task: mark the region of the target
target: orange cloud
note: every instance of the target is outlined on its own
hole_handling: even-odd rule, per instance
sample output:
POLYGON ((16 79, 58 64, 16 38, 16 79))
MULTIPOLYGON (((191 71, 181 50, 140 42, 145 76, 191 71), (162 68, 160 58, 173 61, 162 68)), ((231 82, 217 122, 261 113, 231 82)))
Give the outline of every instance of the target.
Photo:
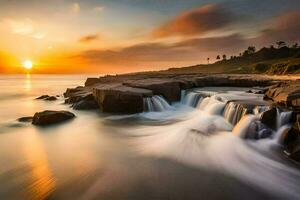
POLYGON ((220 4, 207 4, 209 5, 202 6, 195 9, 184 12, 178 16, 174 19, 170 21, 156 29, 152 33, 154 37, 165 37, 177 35, 196 35, 206 33, 206 32, 222 28, 230 24, 233 20, 233 14, 220 4))
POLYGON ((94 41, 99 39, 99 34, 90 34, 92 35, 87 35, 80 38, 79 41, 83 43, 94 41))

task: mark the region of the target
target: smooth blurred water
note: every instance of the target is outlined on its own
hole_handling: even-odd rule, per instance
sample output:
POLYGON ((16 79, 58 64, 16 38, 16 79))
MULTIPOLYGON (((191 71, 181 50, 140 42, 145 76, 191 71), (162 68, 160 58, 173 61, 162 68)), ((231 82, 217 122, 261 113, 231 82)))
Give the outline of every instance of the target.
MULTIPOLYGON (((284 157, 281 153, 281 147, 272 139, 253 141, 243 140, 232 133, 232 126, 221 116, 214 114, 213 109, 201 110, 180 104, 173 105, 174 109, 158 112, 150 112, 133 115, 119 116, 103 114, 97 111, 74 111, 64 104, 61 96, 58 101, 50 102, 34 100, 37 96, 45 94, 54 95, 61 95, 67 87, 73 87, 84 84, 86 77, 82 76, 19 75, 15 76, 0 76, 0 199, 91 199, 124 200, 217 199, 299 199, 300 179, 300 172, 298 167, 284 157), (75 113, 77 117, 71 121, 60 125, 43 128, 36 127, 29 124, 16 122, 17 117, 32 116, 35 112, 48 109, 69 110, 75 113)), ((213 91, 219 90, 213 87, 213 91)))

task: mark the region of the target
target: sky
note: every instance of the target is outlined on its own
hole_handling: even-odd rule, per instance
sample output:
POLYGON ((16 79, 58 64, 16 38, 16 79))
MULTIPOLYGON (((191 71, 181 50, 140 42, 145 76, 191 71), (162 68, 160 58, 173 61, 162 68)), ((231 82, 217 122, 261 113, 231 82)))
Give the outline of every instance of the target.
POLYGON ((140 0, 51 0, 47 1, 33 0, 0 0, 0 73, 24 73, 23 62, 30 59, 33 63, 32 73, 88 73, 111 74, 141 71, 150 71, 206 63, 208 56, 213 62, 217 55, 236 55, 252 44, 258 48, 272 45, 277 41, 282 40, 292 44, 300 41, 300 0, 294 0, 140 0))

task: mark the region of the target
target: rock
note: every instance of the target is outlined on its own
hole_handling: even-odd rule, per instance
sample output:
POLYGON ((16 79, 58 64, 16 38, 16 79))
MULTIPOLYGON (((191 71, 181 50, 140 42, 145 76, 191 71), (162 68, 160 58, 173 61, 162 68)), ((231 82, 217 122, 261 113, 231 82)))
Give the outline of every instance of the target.
POLYGON ((41 126, 45 126, 60 123, 69 120, 75 117, 76 116, 72 113, 68 111, 55 111, 45 110, 47 111, 39 112, 35 113, 33 117, 32 124, 41 126))
POLYGON ((143 112, 143 97, 151 96, 153 95, 152 91, 146 89, 134 88, 122 85, 116 84, 118 85, 112 85, 100 86, 93 88, 93 95, 99 106, 101 111, 105 112, 120 113, 136 113, 143 112))
POLYGON ((259 138, 260 139, 268 138, 272 136, 273 132, 271 129, 266 127, 267 128, 264 128, 258 132, 259 138))
POLYGON ((45 99, 51 96, 47 95, 42 95, 36 98, 38 100, 43 99, 45 99))
POLYGON ((33 118, 34 117, 30 116, 28 117, 23 117, 16 119, 20 122, 32 122, 33 118))
POLYGON ((78 110, 90 110, 99 108, 98 104, 97 103, 94 99, 90 100, 88 99, 84 99, 80 101, 73 104, 73 109, 78 110))
POLYGON ((253 93, 253 91, 252 90, 248 90, 248 91, 245 92, 247 93, 253 93))
POLYGON ((265 94, 267 98, 271 99, 275 102, 280 105, 289 106, 287 107, 291 106, 296 108, 300 108, 300 81, 292 81, 288 82, 285 82, 274 85, 268 88, 268 89, 265 94))
POLYGON ((44 98, 44 100, 49 101, 53 101, 57 100, 57 97, 53 96, 48 96, 50 97, 44 98))
POLYGON ((262 139, 270 137, 273 133, 274 132, 260 121, 253 121, 249 126, 247 130, 247 132, 245 136, 245 139, 256 139, 254 140, 262 139))
POLYGON ((37 100, 41 100, 52 101, 57 100, 57 97, 55 96, 43 95, 41 96, 36 98, 37 100))
POLYGON ((85 81, 85 86, 91 86, 101 82, 102 81, 98 78, 87 78, 86 83, 85 81))
POLYGON ((261 122, 274 130, 278 129, 277 128, 277 110, 276 108, 272 108, 272 109, 266 111, 262 113, 261 118, 261 122))
POLYGON ((124 85, 132 87, 139 88, 147 89, 152 91, 154 95, 162 95, 167 101, 171 102, 180 100, 181 90, 180 86, 180 82, 172 79, 142 79, 144 80, 130 81, 123 83, 124 85))
POLYGON ((67 88, 66 92, 64 93, 63 94, 64 97, 66 98, 71 96, 75 94, 76 93, 82 92, 83 91, 87 89, 81 86, 79 86, 75 88, 67 88))

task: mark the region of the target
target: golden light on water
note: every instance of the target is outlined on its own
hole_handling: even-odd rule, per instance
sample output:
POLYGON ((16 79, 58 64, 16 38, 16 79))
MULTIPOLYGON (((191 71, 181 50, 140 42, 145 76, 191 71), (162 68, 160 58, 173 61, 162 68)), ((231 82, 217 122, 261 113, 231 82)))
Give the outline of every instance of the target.
POLYGON ((23 67, 28 70, 32 69, 33 65, 32 61, 30 60, 25 60, 23 63, 23 67))

